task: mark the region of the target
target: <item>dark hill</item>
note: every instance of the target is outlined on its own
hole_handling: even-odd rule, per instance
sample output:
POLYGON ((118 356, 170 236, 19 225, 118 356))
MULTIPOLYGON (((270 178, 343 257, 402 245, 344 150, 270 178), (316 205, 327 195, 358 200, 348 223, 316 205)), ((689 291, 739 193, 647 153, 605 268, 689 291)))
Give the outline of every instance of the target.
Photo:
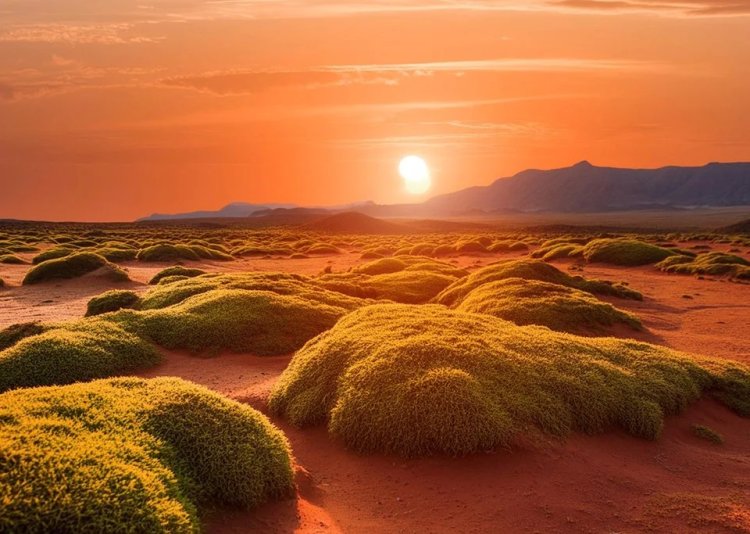
POLYGON ((684 208, 733 206, 750 204, 750 163, 712 163, 702 167, 665 167, 657 169, 628 169, 594 166, 586 161, 570 167, 551 170, 526 170, 508 178, 499 179, 487 186, 478 186, 435 197, 425 202, 424 206, 437 213, 460 214, 475 210, 487 212, 518 211, 595 212, 684 207, 684 208))

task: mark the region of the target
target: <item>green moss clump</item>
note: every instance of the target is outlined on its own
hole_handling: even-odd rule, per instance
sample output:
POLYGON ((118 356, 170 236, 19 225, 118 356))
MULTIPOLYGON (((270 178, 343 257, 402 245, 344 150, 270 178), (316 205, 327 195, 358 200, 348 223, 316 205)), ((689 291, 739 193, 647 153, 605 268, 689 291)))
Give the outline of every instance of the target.
POLYGON ((32 259, 32 263, 35 265, 51 259, 57 259, 71 254, 77 251, 73 248, 68 246, 58 246, 49 249, 37 255, 32 259))
POLYGON ((23 264, 27 263, 22 259, 14 254, 5 254, 0 256, 0 264, 23 264))
POLYGON ((417 256, 400 256, 392 258, 385 258, 352 268, 349 272, 325 274, 319 277, 320 283, 328 289, 361 298, 368 298, 415 304, 429 301, 458 278, 467 274, 464 270, 456 268, 449 264, 425 257, 417 256))
POLYGON ((185 260, 199 261, 201 258, 193 248, 189 246, 181 244, 157 244, 141 249, 137 254, 136 259, 148 262, 163 262, 185 260))
POLYGON ((549 261, 560 258, 565 258, 581 256, 584 248, 579 244, 567 243, 555 243, 550 245, 541 247, 530 254, 531 258, 540 258, 545 261, 549 261))
POLYGON ((101 256, 90 252, 79 252, 55 259, 45 261, 30 269, 23 281, 24 285, 33 284, 56 279, 68 279, 82 276, 93 272, 102 269, 102 274, 113 281, 128 281, 127 273, 101 256))
POLYGON ((109 290, 93 298, 88 302, 86 316, 93 316, 115 311, 122 309, 128 309, 137 308, 140 302, 140 297, 135 292, 124 290, 109 290))
POLYGON ((105 258, 111 262, 122 262, 135 260, 138 252, 136 249, 130 248, 106 247, 94 249, 94 252, 105 258))
POLYGON ((269 500, 290 495, 293 487, 292 456, 285 436, 256 410, 218 395, 205 388, 172 377, 149 380, 125 378, 64 386, 18 390, 0 395, 0 503, 0 532, 151 532, 194 533, 202 529, 197 511, 205 507, 228 506, 251 508, 269 500))
POLYGON ((476 271, 450 285, 435 298, 434 302, 450 306, 457 306, 470 293, 483 284, 509 278, 521 278, 529 280, 536 280, 570 287, 591 293, 614 296, 638 300, 643 299, 641 294, 621 284, 613 284, 605 281, 589 280, 579 276, 571 276, 561 271, 555 267, 541 260, 520 259, 494 263, 476 271))
MULTIPOLYGON (((275 355, 288 354, 298 349, 310 339, 333 326, 349 309, 308 299, 301 296, 282 295, 269 291, 238 289, 213 289, 187 298, 176 304, 160 309, 139 312, 124 310, 106 317, 166 348, 179 348, 193 351, 222 350, 260 355, 275 355)), ((170 288, 183 282, 178 282, 165 287, 170 288)))
POLYGON ((206 273, 203 269, 191 268, 177 265, 162 270, 149 280, 149 285, 156 285, 164 278, 168 277, 179 276, 188 278, 202 275, 206 273))
POLYGON ((695 257, 680 256, 676 256, 677 259, 668 258, 657 264, 657 267, 666 272, 682 274, 702 275, 727 276, 740 279, 750 279, 750 262, 741 257, 736 255, 718 252, 710 252, 700 254, 695 257))
POLYGON ((0 351, 5 350, 24 338, 42 333, 44 329, 40 322, 36 321, 29 322, 14 324, 0 331, 0 351))
POLYGON ((21 332, 24 337, 0 352, 0 391, 18 388, 45 385, 59 385, 105 377, 134 370, 143 367, 153 365, 159 361, 158 355, 150 344, 116 324, 104 320, 90 319, 53 326, 43 327, 44 332, 34 335, 21 332))
POLYGON ((635 330, 643 329, 640 320, 633 315, 595 298, 589 293, 561 285, 518 278, 510 278, 481 285, 465 297, 456 309, 467 312, 488 314, 521 325, 536 325, 545 326, 554 330, 576 333, 602 332, 604 327, 609 327, 616 324, 623 324, 635 330))
POLYGON ((319 303, 349 310, 355 309, 363 304, 362 300, 327 290, 318 280, 306 276, 286 273, 262 272, 219 274, 213 273, 176 281, 168 284, 160 283, 142 297, 141 309, 158 309, 177 304, 192 296, 218 289, 238 289, 268 291, 283 295, 294 296, 315 303, 319 303))
POLYGON ((691 356, 658 346, 612 338, 584 338, 532 326, 521 326, 487 315, 466 313, 432 305, 379 304, 362 308, 344 317, 335 327, 306 344, 295 356, 273 389, 269 402, 270 409, 298 426, 328 421, 329 431, 355 450, 389 452, 410 456, 438 453, 459 454, 517 445, 538 433, 563 437, 571 432, 598 433, 617 426, 635 436, 656 440, 661 432, 665 415, 679 413, 706 390, 743 415, 750 416, 750 368, 728 361, 691 356))
POLYGON ((605 238, 591 241, 583 247, 582 254, 587 261, 624 266, 638 266, 658 263, 668 257, 678 254, 676 251, 648 243, 632 239, 618 238, 605 238))
POLYGON ((720 445, 724 443, 724 439, 722 435, 710 428, 703 425, 695 424, 690 428, 695 436, 708 441, 717 445, 720 445))

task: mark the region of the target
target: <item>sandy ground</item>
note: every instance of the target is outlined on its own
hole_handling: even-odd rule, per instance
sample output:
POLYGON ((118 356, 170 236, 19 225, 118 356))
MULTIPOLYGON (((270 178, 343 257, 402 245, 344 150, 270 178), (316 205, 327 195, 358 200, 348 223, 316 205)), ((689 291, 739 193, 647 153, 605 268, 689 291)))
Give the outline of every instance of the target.
MULTIPOLYGON (((662 438, 652 443, 615 431, 596 436, 572 436, 564 442, 549 442, 524 451, 501 451, 462 458, 439 457, 413 460, 382 456, 360 456, 349 451, 326 434, 325 428, 295 429, 282 420, 273 421, 288 434, 298 465, 298 498, 266 505, 255 511, 215 510, 206 516, 206 528, 209 533, 257 532, 376 532, 381 533, 508 532, 750 532, 750 423, 709 399, 703 399, 678 417, 669 418, 662 438), (695 423, 706 425, 724 435, 725 444, 718 446, 693 436, 689 428, 695 423)), ((652 267, 624 268, 586 264, 581 275, 625 282, 646 295, 643 302, 609 299, 615 304, 640 316, 648 330, 635 337, 679 349, 750 363, 750 344, 745 333, 750 325, 750 285, 660 273, 652 267)), ((264 411, 269 390, 292 356, 266 358, 229 354, 207 359, 165 350, 165 363, 140 374, 145 377, 179 376, 204 385, 264 411)), ((57 320, 82 316, 88 298, 112 286, 102 281, 83 279, 30 287, 18 287, 28 266, 0 266, 0 275, 11 287, 0 291, 0 327, 26 319, 57 320)), ((314 275, 327 265, 342 271, 358 261, 357 253, 338 256, 303 260, 248 260, 230 263, 196 264, 208 270, 280 270, 314 275)), ((148 279, 166 265, 127 264, 133 282, 122 286, 145 291, 148 279)), ((460 265, 473 267, 514 255, 458 258, 460 265)), ((574 262, 556 262, 564 270, 574 262)))

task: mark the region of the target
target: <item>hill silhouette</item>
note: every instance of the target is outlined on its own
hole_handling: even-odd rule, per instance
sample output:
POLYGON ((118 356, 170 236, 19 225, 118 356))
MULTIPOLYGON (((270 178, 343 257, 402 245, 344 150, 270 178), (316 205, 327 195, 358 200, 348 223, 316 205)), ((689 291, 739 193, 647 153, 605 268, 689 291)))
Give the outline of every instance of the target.
POLYGON ((487 186, 477 186, 435 197, 425 202, 424 206, 435 212, 460 214, 475 210, 487 212, 514 211, 596 212, 661 208, 679 208, 734 206, 750 204, 750 163, 713 163, 700 167, 665 167, 657 169, 628 169, 608 167, 598 167, 584 161, 571 167, 549 170, 526 170, 508 178, 499 179, 487 186))

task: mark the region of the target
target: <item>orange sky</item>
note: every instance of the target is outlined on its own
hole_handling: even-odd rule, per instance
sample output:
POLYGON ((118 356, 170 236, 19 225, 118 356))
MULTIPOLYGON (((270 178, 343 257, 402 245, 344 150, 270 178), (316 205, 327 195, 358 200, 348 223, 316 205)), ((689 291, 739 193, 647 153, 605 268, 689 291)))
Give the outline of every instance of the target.
POLYGON ((273 0, 106 0, 3 0, 0 4, 0 217, 58 220, 127 220, 151 213, 217 208, 231 201, 277 201, 319 205, 369 200, 385 203, 421 200, 406 193, 396 170, 399 157, 416 152, 430 163, 436 194, 490 181, 526 168, 562 167, 584 159, 602 165, 650 167, 750 159, 750 0, 423 0, 273 0))

